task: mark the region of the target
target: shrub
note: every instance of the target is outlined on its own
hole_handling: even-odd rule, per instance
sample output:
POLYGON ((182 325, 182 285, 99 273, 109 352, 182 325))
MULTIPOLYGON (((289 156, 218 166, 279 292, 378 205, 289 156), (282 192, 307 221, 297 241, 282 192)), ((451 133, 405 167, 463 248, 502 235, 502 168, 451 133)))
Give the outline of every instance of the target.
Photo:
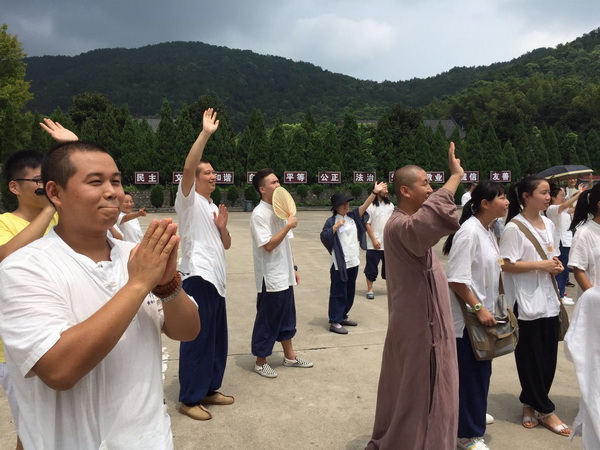
POLYGON ((239 196, 239 192, 238 188, 234 185, 230 185, 228 189, 227 190, 227 199, 231 204, 231 206, 234 206, 235 202, 238 200, 239 196))
POLYGON ((164 202, 164 189, 162 185, 156 185, 152 187, 150 194, 150 201, 153 207, 158 208, 162 207, 162 206, 164 202))
POLYGON ((259 197, 258 199, 258 194, 253 185, 251 184, 247 184, 244 190, 244 196, 245 200, 246 200, 252 201, 253 206, 254 206, 258 203, 259 197))
POLYGON ((213 192, 211 194, 211 198, 215 204, 215 205, 219 205, 221 203, 222 193, 221 189, 219 186, 215 186, 215 188, 213 192))
POLYGON ((323 193, 324 189, 324 187, 320 184, 316 184, 311 187, 312 192, 315 196, 317 199, 323 193))
POLYGON ((301 199, 303 201, 305 201, 307 196, 308 196, 309 191, 307 186, 303 184, 299 184, 301 185, 298 185, 296 191, 298 195, 301 199))
POLYGON ((354 197, 354 199, 358 199, 361 195, 363 191, 363 186, 359 184, 353 184, 350 189, 352 197, 354 197))

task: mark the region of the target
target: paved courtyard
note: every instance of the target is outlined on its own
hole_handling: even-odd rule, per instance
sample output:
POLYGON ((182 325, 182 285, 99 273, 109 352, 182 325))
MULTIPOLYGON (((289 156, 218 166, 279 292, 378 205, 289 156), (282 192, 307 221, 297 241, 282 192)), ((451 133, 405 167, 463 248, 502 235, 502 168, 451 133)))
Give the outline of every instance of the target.
MULTIPOLYGON (((369 439, 373 424, 381 356, 387 325, 387 304, 385 283, 379 280, 375 284, 375 300, 365 300, 364 254, 357 286, 357 297, 350 318, 360 323, 345 336, 329 333, 327 315, 330 256, 320 243, 319 232, 330 211, 298 211, 299 222, 292 245, 295 261, 299 268, 302 283, 295 289, 297 313, 297 334, 293 341, 298 355, 316 362, 313 369, 283 368, 281 346, 276 347, 269 361, 279 374, 277 379, 266 379, 252 372, 254 358, 250 352, 250 341, 255 312, 256 297, 252 261, 251 239, 248 225, 250 213, 230 212, 229 227, 233 241, 231 250, 227 251, 228 283, 229 356, 222 391, 237 398, 233 406, 211 406, 212 421, 196 422, 177 412, 178 384, 178 344, 164 337, 163 344, 168 355, 165 377, 165 397, 171 417, 176 449, 300 449, 311 448, 344 449, 363 449, 369 439)), ((524 429, 520 423, 519 385, 514 360, 511 355, 495 359, 489 398, 489 411, 497 420, 487 428, 486 441, 493 450, 582 448, 581 438, 576 438, 573 443, 541 427, 531 430, 524 429)), ((579 392, 571 363, 565 360, 562 343, 559 349, 559 362, 551 396, 557 406, 557 413, 566 423, 571 424, 578 410, 579 392)), ((0 391, 0 449, 14 449, 15 435, 6 398, 0 391)), ((174 214, 151 214, 141 220, 144 229, 150 219, 168 216, 177 220, 174 214)), ((441 241, 435 248, 441 258, 441 241)), ((397 449, 404 449, 399 441, 397 449)))

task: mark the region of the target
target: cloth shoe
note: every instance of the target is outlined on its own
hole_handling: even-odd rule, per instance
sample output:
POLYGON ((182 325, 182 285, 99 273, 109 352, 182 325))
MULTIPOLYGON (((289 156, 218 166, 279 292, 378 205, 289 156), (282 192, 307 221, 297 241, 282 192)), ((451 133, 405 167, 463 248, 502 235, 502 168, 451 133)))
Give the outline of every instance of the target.
POLYGON ((342 326, 356 326, 358 325, 357 322, 352 321, 348 319, 346 319, 340 322, 341 327, 342 326))
POLYGON ((287 359, 284 355, 283 365, 289 367, 291 367, 310 368, 314 366, 314 363, 303 359, 296 356, 295 360, 293 360, 287 359))
POLYGON ((373 300, 375 297, 373 292, 368 292, 366 295, 366 299, 373 300))
POLYGON ((343 335, 348 334, 348 331, 344 328, 338 323, 331 323, 330 326, 330 331, 334 333, 341 334, 343 335))
POLYGON ((473 438, 459 438, 457 441, 457 448, 464 450, 490 450, 488 446, 485 443, 483 437, 475 437, 473 438))
POLYGON ((235 400, 233 396, 227 396, 219 392, 215 392, 214 394, 206 397, 200 401, 201 404, 206 405, 229 405, 233 404, 235 400))
POLYGON ((259 366, 255 364, 254 369, 255 372, 264 377, 269 378, 276 378, 277 376, 277 372, 273 369, 271 367, 268 363, 266 363, 261 366, 259 366))
POLYGON ((571 306, 575 304, 574 300, 572 298, 565 296, 562 299, 564 305, 566 305, 571 306))
POLYGON ((489 425, 494 423, 494 417, 491 415, 486 413, 486 425, 489 425))
POLYGON ((213 417, 208 410, 201 405, 190 406, 184 405, 186 404, 181 403, 179 408, 179 412, 195 420, 206 421, 204 420, 209 420, 213 417))

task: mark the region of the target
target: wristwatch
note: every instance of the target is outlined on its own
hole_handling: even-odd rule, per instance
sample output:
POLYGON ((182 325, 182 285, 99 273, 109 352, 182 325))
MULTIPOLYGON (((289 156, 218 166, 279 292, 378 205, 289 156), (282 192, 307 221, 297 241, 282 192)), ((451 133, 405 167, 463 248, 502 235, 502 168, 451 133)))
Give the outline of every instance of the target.
POLYGON ((481 302, 477 302, 473 307, 470 307, 470 312, 476 313, 480 311, 481 310, 483 306, 481 302))

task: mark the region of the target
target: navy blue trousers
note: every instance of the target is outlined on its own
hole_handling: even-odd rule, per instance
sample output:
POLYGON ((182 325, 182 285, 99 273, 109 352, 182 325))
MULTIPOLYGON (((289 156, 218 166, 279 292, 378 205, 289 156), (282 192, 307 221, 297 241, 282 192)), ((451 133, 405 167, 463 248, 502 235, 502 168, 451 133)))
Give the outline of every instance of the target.
POLYGON ((179 378, 180 386, 179 401, 189 405, 197 404, 204 398, 220 388, 225 371, 228 349, 228 337, 226 307, 225 299, 219 295, 213 284, 195 275, 183 281, 183 290, 197 302, 201 325, 201 331, 194 341, 186 342, 180 342, 179 378))
POLYGON ((252 334, 251 349, 253 355, 258 357, 265 358, 271 355, 275 342, 292 339, 296 333, 296 314, 293 287, 290 286, 287 290, 275 292, 266 292, 265 284, 263 280, 262 292, 257 294, 257 313, 252 334))
POLYGON ((486 422, 487 400, 492 370, 492 361, 479 361, 475 358, 466 327, 462 338, 456 338, 459 374, 459 407, 458 438, 465 438, 482 437, 486 430, 486 422))
POLYGON ((365 266, 364 273, 367 279, 372 282, 376 281, 378 274, 378 265, 381 260, 382 266, 381 273, 382 279, 386 280, 384 251, 380 250, 366 250, 366 262, 365 266))
POLYGON ((347 318, 354 301, 356 285, 356 281, 359 267, 357 266, 346 270, 348 281, 345 282, 341 280, 340 273, 332 264, 330 271, 330 277, 331 281, 329 301, 329 323, 339 323, 347 318))

